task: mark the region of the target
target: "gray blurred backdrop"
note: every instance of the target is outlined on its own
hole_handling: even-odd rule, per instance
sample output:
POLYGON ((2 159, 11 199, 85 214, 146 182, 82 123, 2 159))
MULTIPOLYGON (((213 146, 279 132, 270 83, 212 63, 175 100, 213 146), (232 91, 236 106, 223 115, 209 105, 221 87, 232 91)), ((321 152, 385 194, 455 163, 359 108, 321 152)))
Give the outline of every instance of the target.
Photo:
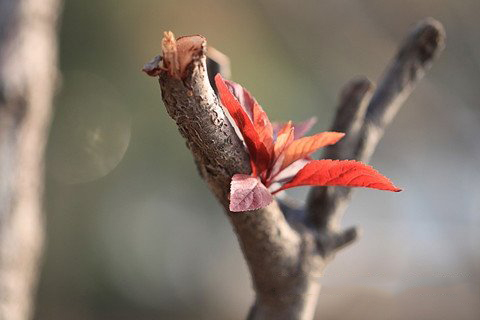
MULTIPOLYGON (((480 125, 480 0, 326 0, 266 0, 254 1, 200 0, 112 0, 94 1, 66 0, 60 37, 62 82, 56 102, 56 112, 50 136, 47 163, 47 194, 48 244, 37 301, 37 320, 78 319, 243 319, 253 298, 247 269, 227 219, 198 174, 184 142, 162 105, 158 83, 140 72, 142 65, 160 52, 162 32, 171 29, 176 35, 203 34, 210 44, 231 57, 233 78, 253 93, 273 120, 302 120, 314 115, 320 119, 313 131, 328 130, 340 88, 352 77, 362 74, 376 81, 410 27, 418 20, 430 15, 445 24, 448 46, 425 79, 419 85, 385 135, 371 163, 405 190, 398 194, 366 190, 357 190, 343 224, 360 224, 365 232, 361 241, 338 255, 326 272, 316 318, 323 319, 480 319, 480 125)), ((290 194, 303 201, 307 190, 303 188, 290 194)))

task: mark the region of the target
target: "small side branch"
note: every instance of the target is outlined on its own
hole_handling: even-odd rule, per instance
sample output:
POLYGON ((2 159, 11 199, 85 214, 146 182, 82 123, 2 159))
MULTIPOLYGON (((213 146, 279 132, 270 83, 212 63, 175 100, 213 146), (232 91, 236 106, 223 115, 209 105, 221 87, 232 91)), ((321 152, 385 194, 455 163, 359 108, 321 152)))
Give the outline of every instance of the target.
MULTIPOLYGON (((373 92, 373 85, 367 78, 363 78, 353 80, 345 86, 340 95, 340 100, 334 122, 331 130, 346 133, 345 137, 336 144, 326 148, 324 157, 328 159, 353 159, 356 146, 359 141, 359 133, 363 126, 368 104, 373 92)), ((316 187, 311 189, 307 203, 308 217, 310 222, 319 229, 338 230, 341 217, 348 204, 351 192, 351 188, 339 187, 316 187)))
MULTIPOLYGON (((326 149, 324 157, 332 159, 354 159, 365 162, 369 161, 386 128, 392 120, 417 83, 429 68, 434 59, 444 47, 445 37, 445 31, 439 22, 431 18, 427 18, 416 25, 412 31, 402 44, 396 56, 385 71, 377 89, 371 97, 372 85, 366 80, 357 80, 348 84, 341 95, 340 102, 332 129, 340 131, 344 130, 347 134, 344 141, 326 149)), ((352 189, 336 187, 317 187, 311 189, 307 203, 309 220, 321 232, 337 234, 341 219, 351 197, 352 189)))
POLYGON ((424 76, 426 71, 430 68, 433 61, 444 48, 446 36, 445 31, 441 23, 431 18, 427 18, 419 23, 417 25, 401 46, 396 56, 384 73, 383 78, 379 81, 379 85, 372 98, 368 106, 365 122, 359 139, 359 143, 356 149, 356 153, 355 158, 368 163, 385 129, 393 119, 420 79, 424 76))

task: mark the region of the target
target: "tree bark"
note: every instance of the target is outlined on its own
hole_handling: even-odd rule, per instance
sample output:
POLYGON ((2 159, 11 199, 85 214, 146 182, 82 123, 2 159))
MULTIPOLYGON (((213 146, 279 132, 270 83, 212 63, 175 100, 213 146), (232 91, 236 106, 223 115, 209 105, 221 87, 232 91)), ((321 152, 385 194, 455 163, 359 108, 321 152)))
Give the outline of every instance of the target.
MULTIPOLYGON (((231 176, 236 173, 250 173, 248 154, 225 115, 209 83, 206 67, 206 40, 199 36, 182 37, 175 40, 172 33, 166 33, 163 42, 163 57, 158 56, 144 67, 144 71, 151 76, 158 76, 165 106, 170 116, 175 120, 191 151, 200 173, 224 208, 236 234, 251 274, 256 297, 247 319, 256 320, 271 319, 308 320, 313 318, 320 288, 319 280, 325 267, 338 251, 356 240, 359 234, 356 228, 339 231, 340 218, 347 206, 350 196, 350 188, 312 188, 306 208, 293 208, 279 198, 266 208, 250 212, 234 213, 228 211, 228 195, 231 176)), ((426 19, 417 25, 401 46, 398 54, 386 71, 376 91, 367 79, 354 80, 343 90, 333 128, 348 133, 342 142, 326 150, 326 157, 337 159, 359 159, 368 161, 384 130, 436 55, 442 50, 445 36, 441 24, 432 19, 426 19)))
POLYGON ((50 120, 52 99, 57 79, 57 50, 56 27, 60 5, 59 0, 0 0, 0 319, 23 320, 31 318, 44 236, 44 219, 42 211, 44 152, 50 120))

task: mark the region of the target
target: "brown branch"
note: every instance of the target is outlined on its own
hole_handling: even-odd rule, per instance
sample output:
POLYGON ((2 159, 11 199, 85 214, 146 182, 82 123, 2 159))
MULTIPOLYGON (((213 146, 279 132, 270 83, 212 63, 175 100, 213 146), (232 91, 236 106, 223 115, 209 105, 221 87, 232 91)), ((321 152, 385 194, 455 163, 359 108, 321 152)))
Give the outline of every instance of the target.
MULTIPOLYGON (((359 133, 362 128, 368 104, 373 92, 373 85, 368 79, 363 78, 350 81, 345 87, 341 93, 336 115, 331 130, 346 133, 345 137, 336 144, 326 148, 324 157, 328 159, 353 159, 355 150, 359 140, 359 133)), ((336 187, 315 187, 310 190, 308 202, 308 210, 310 223, 321 229, 338 230, 341 213, 347 208, 352 188, 336 187)))
MULTIPOLYGON (((172 33, 166 33, 163 44, 163 58, 157 57, 143 68, 146 73, 159 77, 163 100, 168 113, 175 120, 191 151, 200 173, 224 208, 235 231, 252 276, 256 299, 248 317, 252 320, 273 319, 312 320, 320 288, 319 277, 336 252, 356 240, 360 232, 354 227, 341 232, 338 230, 339 220, 348 203, 351 189, 339 188, 313 188, 308 201, 307 214, 285 202, 275 201, 265 209, 243 213, 228 212, 228 195, 231 176, 236 173, 250 173, 248 155, 243 144, 234 131, 209 83, 206 67, 206 40, 199 36, 184 37, 174 40, 172 33)), ((335 146, 327 149, 326 156, 337 159, 354 158, 368 160, 384 129, 428 66, 435 54, 441 50, 443 42, 443 32, 438 22, 427 20, 418 26, 401 47, 400 52, 385 74, 384 78, 372 97, 373 86, 367 79, 354 80, 343 90, 333 129, 348 133, 343 141, 335 146)), ((217 68, 223 64, 214 59, 210 62, 217 68)))
MULTIPOLYGON (((433 60, 444 49, 445 32, 441 24, 432 18, 427 18, 416 25, 400 47, 396 56, 385 71, 378 87, 371 98, 364 88, 369 86, 366 81, 349 84, 342 95, 333 127, 336 130, 346 129, 346 134, 347 141, 327 148, 323 157, 333 159, 343 159, 348 158, 368 162, 382 136, 385 129, 392 120, 417 83, 429 68, 433 60)), ((327 229, 333 232, 338 231, 341 218, 348 205, 352 192, 351 188, 329 187, 317 187, 311 189, 308 202, 309 214, 310 219, 319 230, 327 229)))
POLYGON ((355 152, 355 158, 365 162, 369 161, 385 129, 393 119, 420 79, 424 76, 426 71, 430 68, 435 57, 444 49, 446 36, 445 31, 441 23, 431 18, 419 22, 401 46, 399 51, 389 67, 385 70, 383 78, 379 81, 379 85, 372 98, 368 106, 365 122, 363 128, 363 132, 360 133, 359 142, 355 152))
POLYGON ((0 0, 0 319, 17 320, 25 320, 31 317, 44 236, 44 219, 42 211, 44 151, 50 120, 51 106, 57 74, 56 63, 57 46, 56 33, 56 25, 60 4, 58 0, 0 0))
POLYGON ((164 44, 163 72, 160 72, 159 77, 163 100, 168 113, 176 122, 182 135, 187 141, 187 145, 193 154, 200 174, 207 182, 219 201, 227 208, 228 204, 228 195, 231 176, 236 173, 250 173, 250 168, 248 155, 225 115, 209 82, 206 71, 205 58, 206 42, 204 38, 199 36, 180 37, 174 48, 179 47, 178 54, 171 52, 165 52, 166 47, 164 44), (182 66, 177 70, 176 65, 182 66), (183 51, 182 48, 190 48, 183 51), (182 60, 181 64, 176 62, 182 60))
MULTIPOLYGON (((158 75, 163 99, 167 112, 176 122, 180 131, 193 155, 200 174, 204 178, 219 201, 223 206, 234 228, 252 276, 257 298, 252 319, 257 319, 259 315, 269 315, 268 319, 296 319, 292 316, 306 311, 304 306, 311 298, 304 294, 313 290, 309 285, 318 286, 305 276, 303 270, 298 270, 299 262, 306 249, 307 240, 288 223, 275 201, 268 208, 246 213, 232 213, 228 211, 228 198, 231 177, 236 173, 250 173, 249 159, 245 148, 224 113, 213 90, 209 84, 206 66, 206 40, 198 36, 182 37, 173 42, 171 34, 167 33, 163 45, 163 59, 156 58, 144 67, 145 72, 154 76, 158 75)), ((310 238, 310 250, 314 248, 314 239, 310 238)))

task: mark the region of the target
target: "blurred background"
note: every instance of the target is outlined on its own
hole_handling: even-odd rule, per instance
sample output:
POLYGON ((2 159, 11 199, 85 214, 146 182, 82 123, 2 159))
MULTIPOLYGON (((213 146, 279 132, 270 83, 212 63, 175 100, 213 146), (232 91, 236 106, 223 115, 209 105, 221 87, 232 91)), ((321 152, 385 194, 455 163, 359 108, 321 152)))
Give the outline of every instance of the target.
MULTIPOLYGON (((296 1, 280 0, 238 1, 216 0, 119 0, 85 1, 66 0, 60 34, 61 86, 57 97, 47 156, 47 196, 48 242, 37 302, 36 320, 76 319, 244 319, 253 298, 248 272, 228 221, 197 173, 190 154, 173 121, 166 115, 157 81, 140 72, 142 65, 160 52, 162 32, 171 29, 176 35, 203 34, 210 44, 231 57, 233 79, 251 90, 273 120, 302 120, 314 115, 320 119, 313 131, 327 130, 334 114, 338 94, 343 84, 358 74, 376 81, 411 27, 422 17, 431 16, 443 22, 447 32, 447 47, 425 79, 418 86, 382 140, 371 163, 405 190, 398 194, 366 190, 357 191, 344 220, 344 226, 361 225, 364 233, 361 241, 339 254, 326 270, 316 319, 480 319, 480 89, 480 2, 476 0, 360 0, 296 1)), ((307 188, 291 193, 303 202, 307 188)))

